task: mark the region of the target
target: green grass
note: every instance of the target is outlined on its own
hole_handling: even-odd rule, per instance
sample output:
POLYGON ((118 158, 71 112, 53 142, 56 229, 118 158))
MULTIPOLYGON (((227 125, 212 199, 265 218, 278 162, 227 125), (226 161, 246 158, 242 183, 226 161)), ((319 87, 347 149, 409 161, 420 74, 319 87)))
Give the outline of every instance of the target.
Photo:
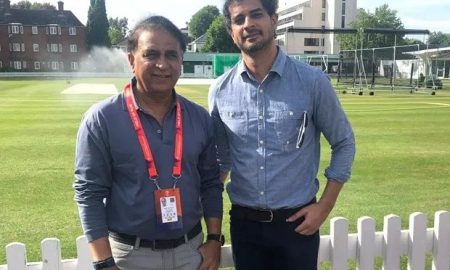
MULTIPOLYGON (((49 237, 60 238, 63 258, 76 257, 75 239, 82 233, 72 190, 75 137, 83 113, 94 103, 106 97, 101 95, 62 95, 61 91, 69 85, 65 80, 9 80, 0 80, 0 248, 0 265, 6 262, 4 248, 10 242, 21 242, 26 244, 28 261, 40 261, 40 240, 49 237)), ((450 210, 450 187, 449 183, 450 169, 450 89, 438 90, 436 96, 419 92, 411 94, 406 90, 385 91, 375 90, 375 95, 338 94, 354 128, 357 144, 357 152, 352 179, 345 186, 331 217, 342 216, 349 220, 350 232, 356 232, 357 219, 362 216, 370 216, 376 219, 376 230, 382 230, 383 217, 391 213, 402 217, 402 227, 407 229, 409 214, 419 211, 428 216, 428 227, 432 227, 434 213, 439 210, 450 210)), ((207 86, 184 86, 177 87, 179 93, 206 107, 207 86)), ((124 79, 73 79, 70 83, 114 83, 119 90, 128 80, 124 79)), ((329 159, 329 149, 323 140, 321 168, 318 176, 324 186, 323 170, 329 159)), ((228 211, 230 204, 225 194, 224 231, 229 241, 228 211)), ((322 227, 322 234, 329 234, 329 220, 322 227)))

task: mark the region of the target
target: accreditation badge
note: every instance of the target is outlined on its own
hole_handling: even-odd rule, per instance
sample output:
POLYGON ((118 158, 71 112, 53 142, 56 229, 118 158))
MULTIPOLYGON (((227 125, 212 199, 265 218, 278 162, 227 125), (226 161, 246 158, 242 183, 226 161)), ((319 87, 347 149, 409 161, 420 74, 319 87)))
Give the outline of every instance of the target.
POLYGON ((157 220, 157 228, 163 231, 168 231, 175 230, 183 228, 182 217, 181 197, 179 188, 174 188, 170 189, 163 189, 155 190, 155 201, 157 220))

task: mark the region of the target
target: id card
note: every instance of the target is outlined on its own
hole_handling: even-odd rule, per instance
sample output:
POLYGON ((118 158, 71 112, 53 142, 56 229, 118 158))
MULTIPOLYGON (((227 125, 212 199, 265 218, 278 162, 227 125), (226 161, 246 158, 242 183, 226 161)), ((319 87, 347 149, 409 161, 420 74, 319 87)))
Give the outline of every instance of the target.
POLYGON ((170 189, 155 190, 155 202, 157 218, 157 227, 162 230, 165 231, 180 229, 183 227, 182 220, 182 212, 180 191, 179 188, 173 188, 170 189))

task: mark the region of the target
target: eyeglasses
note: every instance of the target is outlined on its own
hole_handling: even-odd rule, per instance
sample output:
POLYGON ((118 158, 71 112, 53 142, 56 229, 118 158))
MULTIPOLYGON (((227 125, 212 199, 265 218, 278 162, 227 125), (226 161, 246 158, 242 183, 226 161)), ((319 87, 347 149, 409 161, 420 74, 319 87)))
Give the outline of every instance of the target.
POLYGON ((304 111, 302 121, 300 126, 298 135, 297 139, 296 148, 300 148, 302 145, 304 141, 305 133, 308 123, 307 111, 304 111))

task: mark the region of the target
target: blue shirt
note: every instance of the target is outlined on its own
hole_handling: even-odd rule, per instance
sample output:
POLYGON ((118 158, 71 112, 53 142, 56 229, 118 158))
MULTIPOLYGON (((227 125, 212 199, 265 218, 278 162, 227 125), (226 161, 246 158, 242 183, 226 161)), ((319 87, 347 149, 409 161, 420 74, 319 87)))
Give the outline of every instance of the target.
MULTIPOLYGON (((145 160, 127 109, 123 93, 121 93, 93 106, 85 115, 79 129, 76 148, 75 175, 74 189, 83 228, 89 241, 107 236, 109 230, 138 236, 145 239, 168 239, 181 236, 193 228, 203 216, 222 218, 222 196, 223 186, 219 178, 219 168, 217 163, 212 121, 207 111, 203 108, 178 95, 175 96, 181 103, 183 119, 183 152, 182 175, 177 185, 180 189, 183 215, 183 229, 170 232, 161 232, 156 229, 156 218, 154 200, 155 185, 149 178, 145 160)), ((168 113, 161 127, 153 117, 139 109, 137 110, 150 145, 159 175, 158 182, 161 188, 171 188, 174 183, 172 173, 175 131, 175 102, 173 107, 168 113)))
POLYGON ((275 209, 296 207, 311 201, 315 196, 319 188, 317 177, 320 158, 320 137, 322 133, 331 146, 332 151, 331 162, 324 172, 328 180, 344 182, 349 179, 355 152, 355 144, 353 131, 327 76, 320 70, 288 57, 280 48, 270 71, 261 84, 250 74, 242 60, 228 72, 217 79, 210 89, 208 101, 210 110, 215 125, 220 167, 222 171, 231 171, 231 180, 227 187, 231 203, 249 207, 275 209), (307 124, 303 142, 300 148, 296 147, 300 128, 306 115, 307 124))

